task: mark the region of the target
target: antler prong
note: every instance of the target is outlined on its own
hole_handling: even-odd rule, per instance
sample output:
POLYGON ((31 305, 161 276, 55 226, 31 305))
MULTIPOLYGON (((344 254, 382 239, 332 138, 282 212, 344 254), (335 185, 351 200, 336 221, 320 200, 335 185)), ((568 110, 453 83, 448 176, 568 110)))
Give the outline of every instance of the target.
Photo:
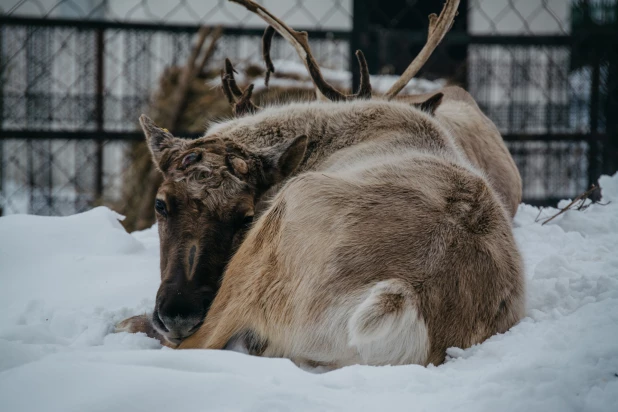
POLYGON ((386 99, 390 100, 395 97, 418 72, 426 62, 439 43, 441 42, 445 34, 449 31, 453 24, 459 4, 459 0, 446 0, 442 10, 438 17, 433 12, 429 17, 429 25, 427 42, 422 49, 401 76, 385 94, 386 99))
MULTIPOLYGON (((243 6, 248 10, 262 18, 269 26, 265 31, 262 41, 263 47, 263 56, 266 66, 265 84, 268 85, 270 74, 274 72, 274 67, 270 54, 270 50, 275 30, 292 45, 305 65, 315 86, 318 99, 336 101, 371 98, 370 78, 367 63, 361 51, 356 52, 360 70, 360 84, 357 93, 350 95, 345 95, 337 90, 325 80, 308 44, 308 33, 295 31, 269 12, 267 9, 251 0, 229 0, 243 6)), ((442 39, 452 26, 459 6, 459 0, 446 0, 439 17, 433 12, 429 17, 428 39, 421 51, 391 88, 387 92, 384 97, 389 100, 396 96, 423 66, 442 39)), ((224 91, 229 100, 231 95, 236 105, 238 96, 242 94, 233 77, 233 69, 228 71, 228 64, 226 60, 226 73, 224 83, 224 91)))
MULTIPOLYGON (((316 88, 316 92, 318 99, 322 100, 326 99, 335 101, 356 99, 357 95, 347 96, 337 90, 326 81, 322 75, 318 65, 313 56, 308 40, 308 34, 305 32, 299 32, 292 29, 272 14, 265 8, 251 0, 229 0, 243 6, 248 10, 256 14, 260 17, 290 43, 294 48, 306 67, 316 88)), ((267 34, 269 33, 267 28, 263 40, 263 44, 269 46, 272 35, 268 38, 267 34)), ((267 60, 267 68, 270 72, 269 64, 267 60)), ((270 55, 264 57, 270 60, 270 55)), ((366 86, 363 91, 366 95, 366 86)), ((266 46, 264 50, 270 50, 266 46)))
POLYGON ((254 104, 251 100, 254 85, 250 84, 243 92, 239 88, 234 77, 234 73, 237 73, 229 59, 225 59, 225 68, 221 72, 222 89, 228 101, 232 107, 235 116, 240 117, 249 114, 256 113, 260 108, 254 104))
POLYGON ((429 23, 428 34, 430 37, 435 29, 438 17, 435 13, 431 13, 428 17, 429 19, 429 23))
POLYGON ((254 84, 250 84, 245 90, 240 98, 236 103, 234 107, 235 116, 239 117, 243 116, 247 114, 251 114, 255 113, 260 109, 251 101, 252 93, 254 88, 254 84))
POLYGON ((235 80, 234 73, 238 73, 234 68, 230 60, 227 57, 225 60, 225 75, 229 85, 230 89, 234 96, 239 97, 243 94, 242 93, 235 80))
POLYGON ((225 95, 230 105, 234 105, 235 103, 235 99, 229 84, 225 71, 222 68, 221 72, 221 76, 222 88, 225 95))
POLYGON ((361 50, 357 50, 356 55, 359 65, 360 77, 360 81, 359 88, 356 94, 357 98, 366 99, 370 99, 372 95, 372 90, 370 80, 370 76, 367 63, 364 55, 361 50))
POLYGON ((271 73, 275 73, 275 69, 270 55, 270 52, 273 36, 274 38, 275 30, 270 24, 266 29, 263 35, 262 40, 262 47, 263 57, 266 67, 265 82, 265 86, 268 87, 270 77, 271 73))

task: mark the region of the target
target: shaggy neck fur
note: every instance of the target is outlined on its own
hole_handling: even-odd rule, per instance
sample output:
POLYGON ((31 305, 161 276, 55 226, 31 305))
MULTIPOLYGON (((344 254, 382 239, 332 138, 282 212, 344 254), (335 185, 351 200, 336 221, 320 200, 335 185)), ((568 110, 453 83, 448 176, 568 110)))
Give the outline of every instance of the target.
POLYGON ((303 134, 308 136, 309 141, 306 155, 295 174, 314 169, 335 152, 364 141, 393 138, 400 140, 401 145, 431 152, 441 152, 458 157, 457 164, 471 164, 484 173, 501 200, 507 212, 513 217, 521 200, 521 177, 495 125, 485 116, 467 93, 460 88, 452 87, 443 89, 445 97, 433 116, 423 113, 406 101, 394 101, 388 102, 377 100, 332 103, 316 102, 291 104, 284 107, 270 107, 255 115, 230 121, 216 125, 208 131, 205 137, 224 137, 257 149, 274 145, 303 134), (427 133, 429 129, 440 129, 443 133, 427 133))

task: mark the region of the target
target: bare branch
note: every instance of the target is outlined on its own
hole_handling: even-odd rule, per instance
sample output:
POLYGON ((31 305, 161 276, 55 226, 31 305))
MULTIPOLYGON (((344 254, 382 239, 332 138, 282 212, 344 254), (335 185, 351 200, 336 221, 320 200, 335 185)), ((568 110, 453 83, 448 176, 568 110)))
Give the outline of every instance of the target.
POLYGON ((196 60, 208 35, 210 34, 211 28, 205 26, 201 26, 198 32, 198 39, 195 45, 192 49, 186 65, 185 67, 192 71, 195 68, 196 60))
MULTIPOLYGON (((196 68, 196 60, 204 44, 206 38, 209 34, 211 30, 209 27, 201 26, 198 32, 198 38, 196 43, 192 49, 186 64, 181 70, 178 87, 174 91, 174 100, 177 104, 172 113, 169 125, 172 131, 176 130, 178 128, 182 114, 187 104, 189 87, 192 80, 197 73, 196 68)), ((211 43, 214 47, 215 43, 211 43)))
POLYGON ((536 224, 540 219, 541 214, 544 209, 545 208, 541 207, 540 206, 539 211, 534 221, 536 224))
POLYGON ((418 72, 421 69, 445 35, 453 25, 454 19, 457 14, 457 9, 459 5, 459 0, 446 0, 439 17, 432 13, 429 17, 429 21, 428 38, 426 43, 418 55, 414 59, 401 76, 385 94, 386 99, 390 100, 397 95, 418 72))
POLYGON ((220 25, 211 31, 210 35, 211 39, 208 47, 204 53, 199 63, 195 67, 196 75, 202 72, 207 63, 215 52, 217 43, 221 36, 223 31, 223 29, 220 25))
MULTIPOLYGON (((559 212, 550 217, 541 224, 544 225, 569 210, 573 209, 581 211, 587 209, 589 205, 586 205, 585 202, 594 192, 598 190, 598 186, 592 185, 588 190, 578 196, 574 199, 565 207, 560 209, 559 212)), ((539 219, 540 214, 542 209, 541 209, 535 220, 536 223, 539 219)), ((601 205, 605 205, 609 203, 604 204, 592 201, 594 203, 601 205)))

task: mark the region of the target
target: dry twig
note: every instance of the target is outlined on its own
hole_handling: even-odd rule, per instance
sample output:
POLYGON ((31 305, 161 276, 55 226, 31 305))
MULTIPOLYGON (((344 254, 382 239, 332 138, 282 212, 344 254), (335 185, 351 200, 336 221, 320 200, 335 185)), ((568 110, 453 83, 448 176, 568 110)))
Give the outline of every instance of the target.
POLYGON ((218 27, 213 29, 203 26, 199 29, 197 41, 190 54, 181 74, 179 84, 175 91, 174 101, 176 102, 176 106, 169 121, 169 129, 173 132, 179 127, 181 115, 186 107, 188 99, 188 94, 191 82, 195 77, 201 73, 209 59, 211 58, 216 48, 216 44, 222 33, 222 28, 218 27), (206 39, 211 34, 211 40, 209 45, 203 53, 199 62, 197 60, 201 53, 206 39))
MULTIPOLYGON (((560 209, 557 213, 543 221, 542 225, 544 225, 567 211, 572 209, 582 211, 588 208, 591 204, 596 204, 604 206, 610 203, 600 203, 590 199, 592 201, 586 205, 586 200, 599 188, 593 184, 588 190, 578 196, 574 199, 565 207, 560 209)), ((535 223, 541 221, 540 216, 544 208, 540 208, 539 213, 535 219, 535 223)))

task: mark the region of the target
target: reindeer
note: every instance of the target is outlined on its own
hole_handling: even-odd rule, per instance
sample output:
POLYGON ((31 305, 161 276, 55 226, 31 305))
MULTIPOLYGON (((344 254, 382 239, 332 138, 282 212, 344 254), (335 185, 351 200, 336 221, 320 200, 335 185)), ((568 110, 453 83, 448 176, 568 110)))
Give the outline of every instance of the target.
MULTIPOLYGON (((165 177, 155 201, 161 245, 161 282, 151 323, 173 347, 222 349, 239 346, 256 355, 288 357, 300 365, 338 367, 350 364, 442 363, 447 346, 467 347, 508 329, 523 316, 523 279, 520 258, 512 237, 510 221, 521 199, 521 179, 498 131, 465 90, 450 86, 436 93, 395 98, 421 66, 452 24, 459 1, 447 1, 439 17, 432 14, 427 44, 387 95, 373 98, 363 54, 357 52, 362 80, 358 93, 348 96, 334 89, 323 78, 309 48, 306 33, 295 32, 261 6, 249 0, 234 0, 256 13, 270 25, 264 36, 264 57, 270 72, 268 46, 275 30, 292 43, 304 61, 316 87, 317 102, 262 108, 251 103, 252 86, 241 92, 235 82, 230 61, 221 75, 225 93, 238 117, 209 129, 204 137, 193 141, 177 138, 142 115, 140 121, 155 163, 165 177)), ((122 321, 117 330, 152 332, 142 317, 122 321)))

